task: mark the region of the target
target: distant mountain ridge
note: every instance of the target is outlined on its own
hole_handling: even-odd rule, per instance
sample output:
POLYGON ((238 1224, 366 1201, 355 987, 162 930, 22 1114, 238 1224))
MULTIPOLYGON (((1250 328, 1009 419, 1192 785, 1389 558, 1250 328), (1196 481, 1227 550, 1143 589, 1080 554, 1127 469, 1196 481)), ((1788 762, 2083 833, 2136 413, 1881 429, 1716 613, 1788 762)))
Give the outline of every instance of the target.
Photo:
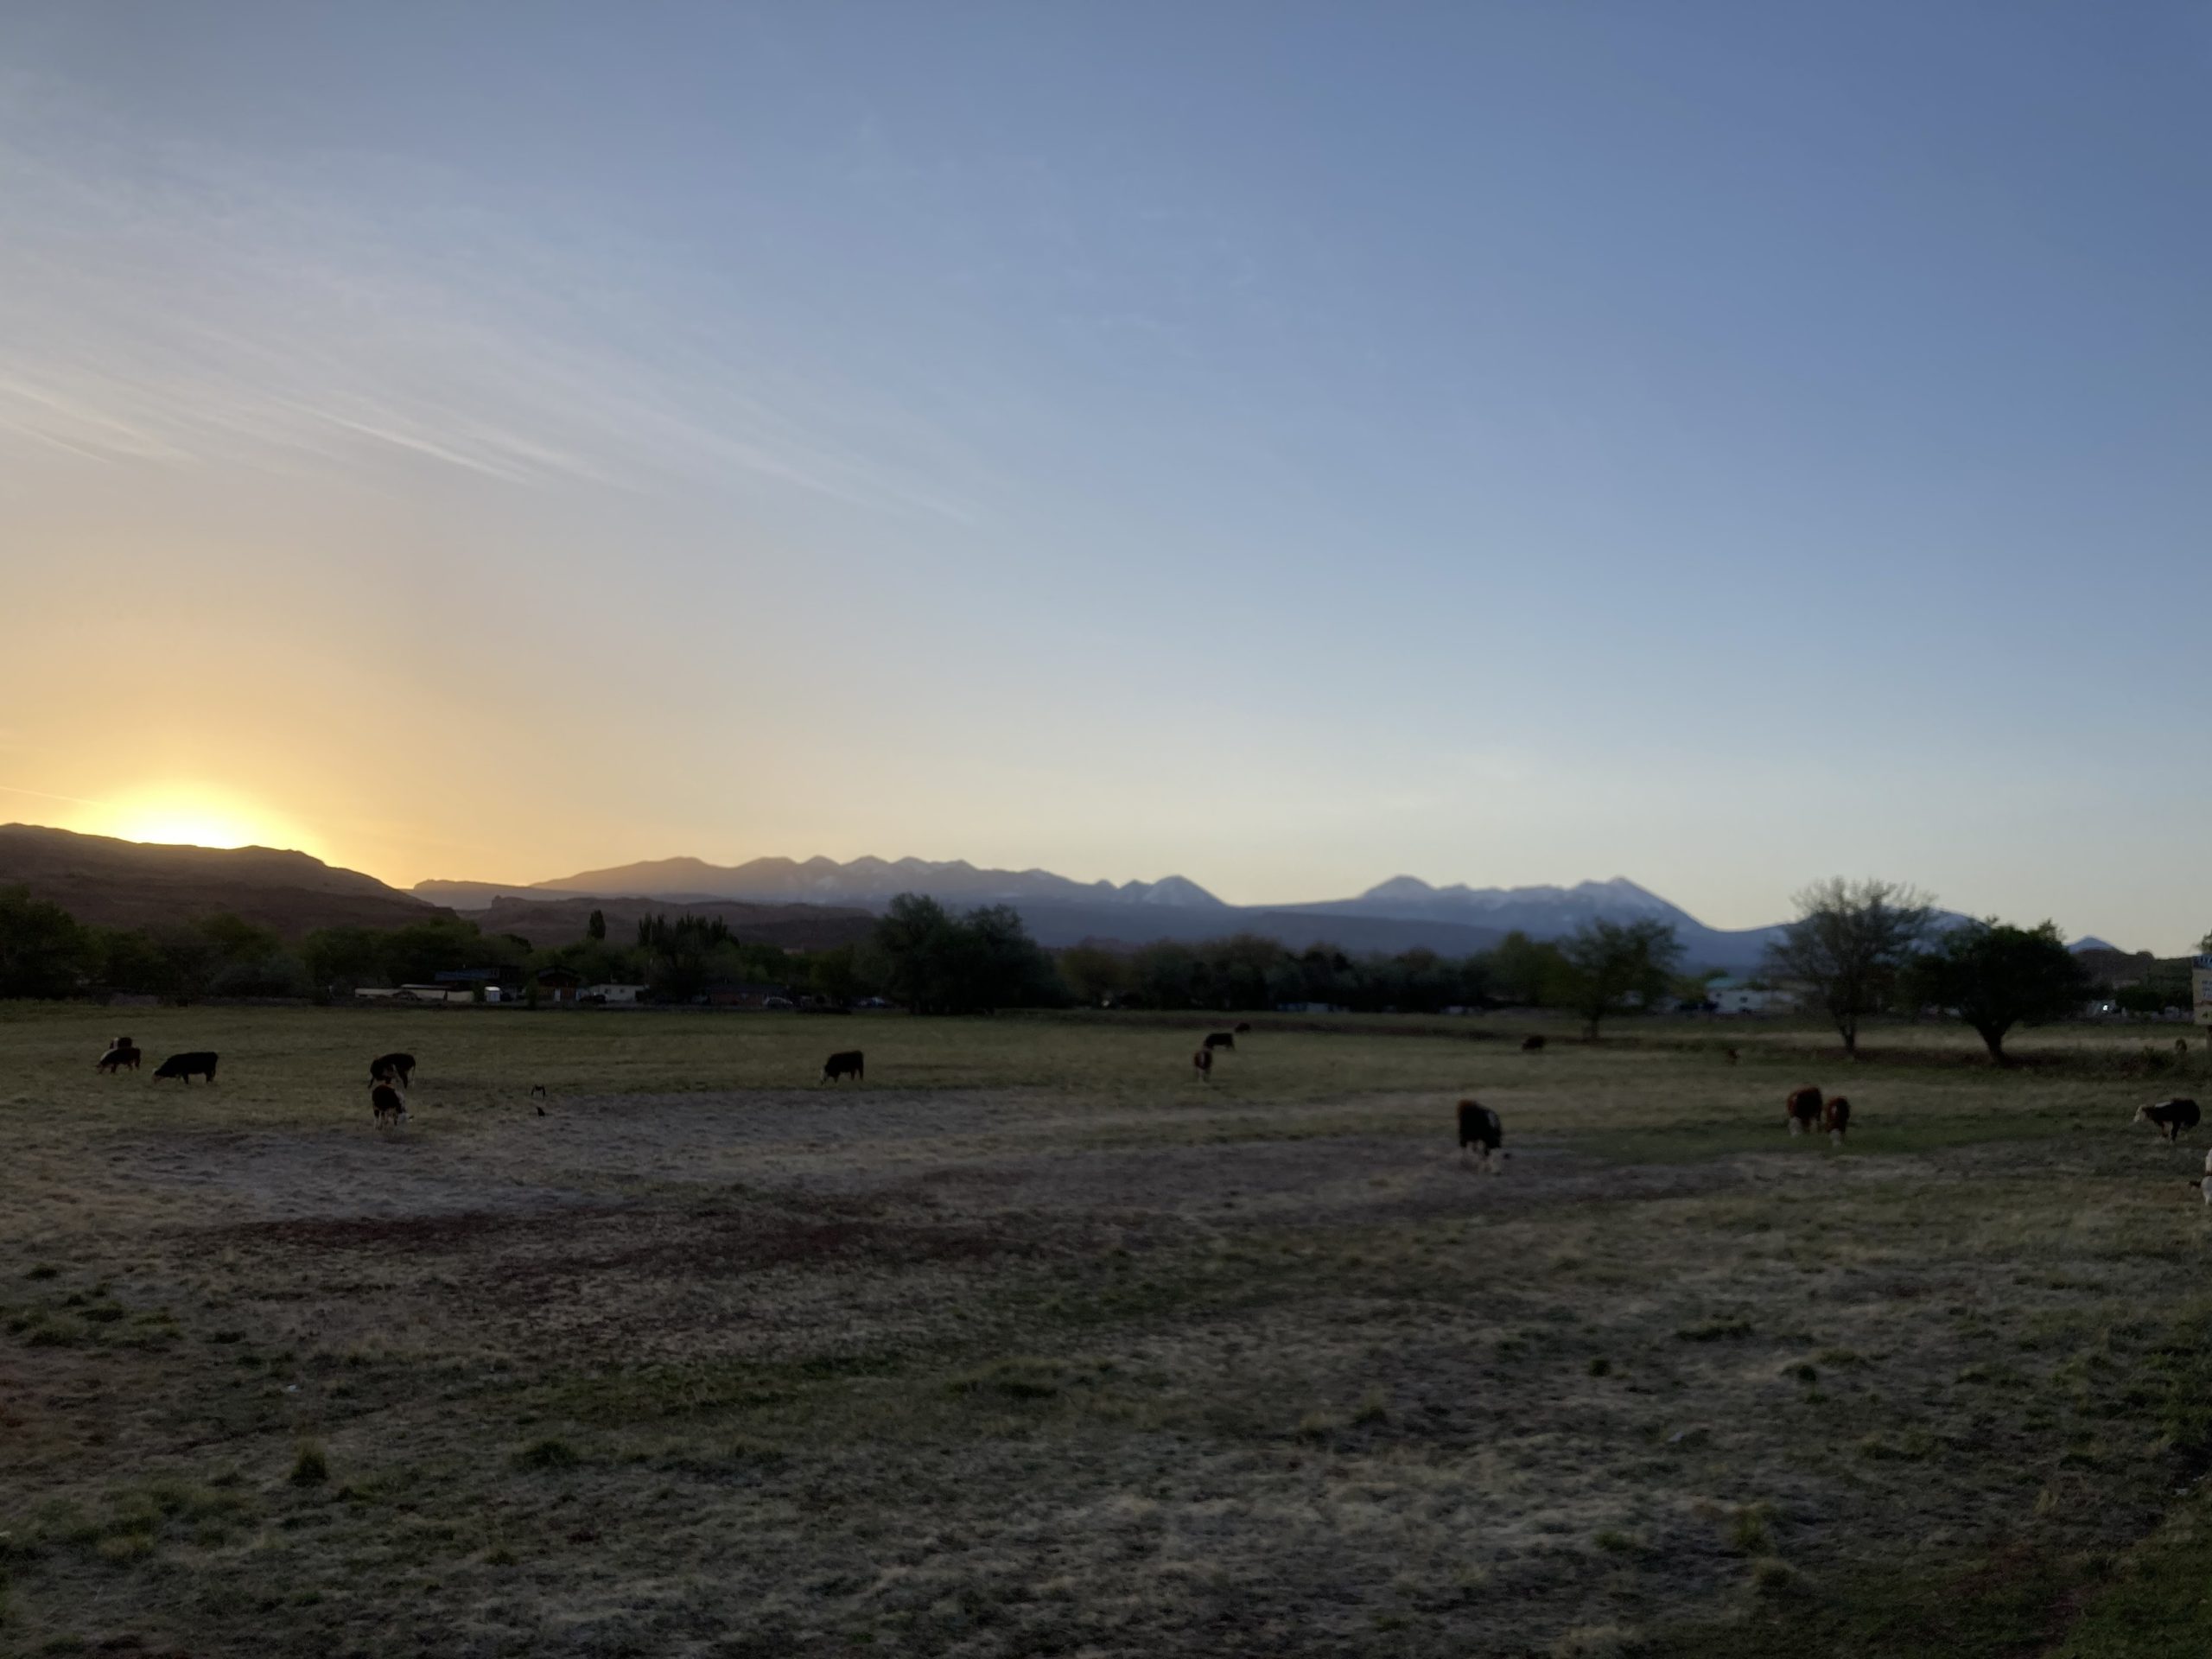
POLYGON ((904 892, 925 892, 945 902, 969 905, 1035 902, 1229 908, 1198 885, 1177 875, 1153 882, 1080 882, 1039 869, 1015 872, 977 868, 967 862, 861 857, 845 863, 818 856, 803 861, 766 856, 725 868, 691 857, 667 858, 585 872, 521 887, 475 882, 429 881, 416 884, 416 893, 438 902, 461 904, 481 895, 526 898, 571 894, 655 898, 671 900, 736 899, 747 902, 880 905, 904 892))
POLYGON ((141 842, 12 823, 0 827, 0 886, 24 885, 35 898, 59 905, 83 924, 124 927, 192 921, 225 912, 294 938, 323 926, 355 925, 387 929, 451 912, 362 873, 332 866, 302 852, 256 847, 224 849, 141 842))
POLYGON ((879 910, 899 893, 918 891, 957 909, 995 903, 1015 906, 1039 942, 1056 948, 1094 937, 1142 943, 1158 939, 1194 941, 1243 931, 1262 934, 1296 950, 1322 942, 1356 950, 1401 950, 1420 947, 1457 955, 1487 949, 1516 929, 1542 940, 1560 938, 1590 920, 1661 919, 1675 928, 1691 967, 1755 968, 1781 929, 1715 930, 1624 876, 1574 885, 1491 888, 1438 887, 1408 874, 1392 877, 1352 899, 1261 906, 1231 906, 1188 879, 1173 874, 1154 881, 1081 882, 1037 868, 1018 872, 980 868, 962 861, 763 857, 730 867, 680 856, 594 870, 521 887, 444 880, 418 883, 417 896, 473 912, 518 900, 540 903, 581 894, 696 906, 716 902, 822 905, 879 910))

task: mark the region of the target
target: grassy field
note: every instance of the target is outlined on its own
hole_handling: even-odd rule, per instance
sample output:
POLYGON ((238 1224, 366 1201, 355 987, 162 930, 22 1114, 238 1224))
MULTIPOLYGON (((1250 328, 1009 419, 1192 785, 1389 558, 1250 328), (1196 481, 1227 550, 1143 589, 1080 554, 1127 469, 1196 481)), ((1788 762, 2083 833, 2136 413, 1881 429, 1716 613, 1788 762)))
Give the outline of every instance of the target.
POLYGON ((1856 1066, 1814 1030, 1626 1022, 1603 1044, 1521 1052, 1517 1020, 1262 1022, 1203 1085, 1190 1076, 1196 1021, 1112 1016, 957 1020, 460 1011, 44 1008, 0 1008, 0 1653, 428 1655, 1136 1654, 2013 1656, 2149 1659, 2212 1652, 2204 1550, 2212 1541, 2212 1224, 2195 1188, 2206 1138, 2174 1151, 2127 1119, 2144 1100, 2209 1089, 2198 1035, 2177 1065, 2171 1028, 2027 1033, 2001 1073, 1956 1029, 1878 1030, 1856 1066), (1781 1096, 1804 1081, 1851 1095, 1858 1126, 1846 1151, 1783 1134, 1781 1096), (1450 1106, 1470 1091, 1502 1112, 1513 1159, 1495 1179, 1456 1162, 1450 1106), (390 1047, 422 1057, 404 1131, 372 1127, 365 1063, 390 1047), (223 1053, 214 1087, 152 1083, 150 1059, 200 1046, 223 1053), (139 1075, 95 1077, 91 1062, 118 1028, 151 1057, 139 1075), (829 1048, 867 1050, 866 1085, 812 1085, 829 1048))

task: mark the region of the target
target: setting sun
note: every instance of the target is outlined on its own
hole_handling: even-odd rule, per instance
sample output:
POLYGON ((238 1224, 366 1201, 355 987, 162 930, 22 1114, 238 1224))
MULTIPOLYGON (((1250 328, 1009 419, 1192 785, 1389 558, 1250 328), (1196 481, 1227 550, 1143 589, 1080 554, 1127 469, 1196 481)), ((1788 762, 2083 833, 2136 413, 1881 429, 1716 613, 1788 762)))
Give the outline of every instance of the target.
POLYGON ((137 842, 227 849, 254 845, 277 848, 302 848, 303 840, 296 829, 245 803, 181 790, 175 792, 155 791, 111 804, 100 831, 137 842))

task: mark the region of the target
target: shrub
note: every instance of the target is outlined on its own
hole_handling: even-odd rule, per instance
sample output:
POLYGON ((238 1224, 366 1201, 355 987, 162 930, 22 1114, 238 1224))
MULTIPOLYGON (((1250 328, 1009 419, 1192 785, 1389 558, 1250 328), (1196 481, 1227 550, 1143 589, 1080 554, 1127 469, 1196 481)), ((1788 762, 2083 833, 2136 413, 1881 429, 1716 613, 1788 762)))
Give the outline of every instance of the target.
POLYGON ((329 1478, 326 1451, 318 1440, 306 1440, 299 1444, 289 1479, 292 1484, 306 1486, 321 1484, 329 1478))

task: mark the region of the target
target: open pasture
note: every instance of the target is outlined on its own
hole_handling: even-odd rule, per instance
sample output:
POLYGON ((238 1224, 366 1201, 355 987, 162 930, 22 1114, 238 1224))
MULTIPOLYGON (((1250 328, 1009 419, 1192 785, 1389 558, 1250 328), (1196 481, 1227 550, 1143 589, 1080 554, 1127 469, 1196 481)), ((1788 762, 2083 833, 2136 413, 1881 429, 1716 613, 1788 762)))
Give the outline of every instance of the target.
POLYGON ((1372 1020, 1255 1031, 1197 1081, 1198 1018, 849 1019, 498 1012, 14 1007, 0 1028, 0 1651, 364 1655, 1205 1654, 2200 1655, 2212 1647, 2201 1566, 2212 1516, 2193 1489, 2212 1455, 2212 1332, 2201 1132, 2174 1150, 2127 1118, 2146 1099, 2208 1090, 2195 1033, 2186 1070, 2155 1070, 2140 1031, 2030 1033, 2000 1074, 1958 1030, 1877 1031, 1856 1067, 1813 1030, 1626 1022, 1603 1044, 1520 1052, 1513 1022, 1372 1020), (1809 1081, 1855 1103, 1849 1147, 1784 1135, 1783 1094, 1809 1081), (1451 1107, 1467 1093, 1501 1112, 1510 1162, 1495 1179, 1458 1163, 1451 1107), (421 1057, 404 1131, 372 1125, 366 1062, 389 1048, 421 1057), (215 1085, 152 1082, 152 1065, 186 1047, 220 1051, 215 1085), (146 1071, 95 1077, 92 1064, 117 1030, 146 1051, 146 1071), (815 1086, 823 1054, 859 1046, 868 1082, 815 1086))

